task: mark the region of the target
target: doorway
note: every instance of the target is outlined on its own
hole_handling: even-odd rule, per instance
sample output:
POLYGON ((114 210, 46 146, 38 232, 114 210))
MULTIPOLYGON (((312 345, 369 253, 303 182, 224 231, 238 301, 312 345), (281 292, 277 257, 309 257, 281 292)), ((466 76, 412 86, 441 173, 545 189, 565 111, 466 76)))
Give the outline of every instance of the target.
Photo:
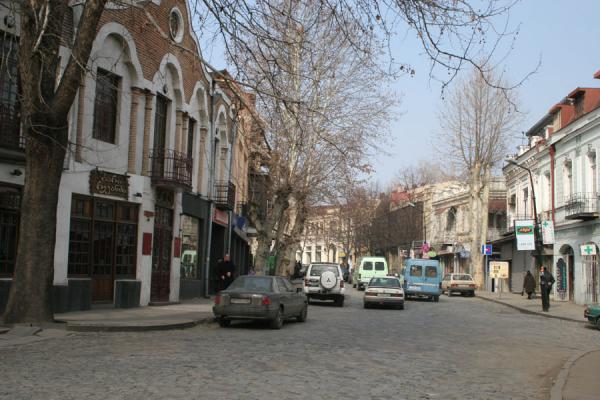
POLYGON ((575 283, 576 276, 575 278, 574 252, 572 247, 568 245, 561 246, 560 252, 563 256, 566 262, 567 274, 567 283, 568 297, 569 301, 574 301, 575 283))
POLYGON ((167 207, 156 206, 155 215, 154 234, 152 260, 151 295, 151 301, 156 302, 164 302, 169 300, 170 288, 171 256, 171 251, 173 235, 173 211, 167 207))

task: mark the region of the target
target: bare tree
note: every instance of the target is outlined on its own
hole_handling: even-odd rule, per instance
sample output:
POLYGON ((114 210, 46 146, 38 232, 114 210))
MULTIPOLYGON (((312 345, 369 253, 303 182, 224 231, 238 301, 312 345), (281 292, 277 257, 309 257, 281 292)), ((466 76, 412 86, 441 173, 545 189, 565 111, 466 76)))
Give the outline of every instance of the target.
POLYGON ((473 276, 479 286, 483 286, 483 257, 479 250, 481 245, 486 243, 488 222, 487 218, 488 214, 489 186, 492 168, 499 163, 506 152, 509 139, 512 132, 519 120, 520 115, 515 112, 516 96, 514 92, 507 93, 488 84, 490 82, 499 87, 506 84, 501 78, 490 73, 484 76, 476 69, 464 80, 457 84, 451 95, 447 98, 439 115, 440 124, 444 137, 443 143, 445 155, 467 174, 470 197, 471 263, 473 276))
POLYGON ((399 186, 407 190, 422 186, 429 184, 437 183, 449 180, 456 179, 457 175, 452 167, 448 165, 442 165, 436 161, 428 160, 419 160, 416 165, 412 165, 399 169, 393 181, 393 186, 395 187, 399 186))

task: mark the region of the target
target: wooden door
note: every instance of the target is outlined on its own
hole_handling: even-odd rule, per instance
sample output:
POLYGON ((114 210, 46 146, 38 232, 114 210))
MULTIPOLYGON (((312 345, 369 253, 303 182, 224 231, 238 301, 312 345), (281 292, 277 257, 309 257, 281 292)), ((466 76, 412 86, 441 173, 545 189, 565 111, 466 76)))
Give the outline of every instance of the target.
POLYGON ((152 265, 151 292, 151 301, 168 301, 169 298, 170 288, 171 255, 172 239, 173 213, 171 209, 157 206, 155 216, 152 265))
POLYGON ((92 301, 97 302, 111 302, 113 298, 114 273, 113 269, 114 259, 114 239, 115 235, 114 231, 115 203, 100 200, 95 202, 94 211, 93 238, 92 290, 92 301))

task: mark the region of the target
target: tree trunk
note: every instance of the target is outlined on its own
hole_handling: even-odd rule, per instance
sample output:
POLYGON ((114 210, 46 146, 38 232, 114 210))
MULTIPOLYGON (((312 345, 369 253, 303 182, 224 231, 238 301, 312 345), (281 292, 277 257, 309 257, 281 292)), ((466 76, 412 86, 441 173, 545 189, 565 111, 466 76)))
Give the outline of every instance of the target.
MULTIPOLYGON (((41 323, 53 321, 52 292, 54 273, 54 258, 58 196, 65 155, 65 147, 47 138, 57 136, 55 129, 37 127, 35 139, 30 135, 26 149, 26 166, 25 183, 22 200, 19 233, 20 242, 18 246, 14 277, 10 291, 9 300, 4 315, 4 322, 8 324, 17 323, 41 323), (47 130, 46 140, 42 139, 44 134, 47 130)), ((63 126, 67 125, 66 118, 63 126)), ((66 137, 66 131, 62 134, 66 137)))
POLYGON ((486 244, 487 238, 488 211, 489 195, 489 188, 490 168, 479 165, 477 165, 472 169, 469 183, 470 195, 471 248, 470 251, 471 273, 475 282, 480 290, 485 287, 485 264, 485 257, 481 252, 481 246, 486 244))

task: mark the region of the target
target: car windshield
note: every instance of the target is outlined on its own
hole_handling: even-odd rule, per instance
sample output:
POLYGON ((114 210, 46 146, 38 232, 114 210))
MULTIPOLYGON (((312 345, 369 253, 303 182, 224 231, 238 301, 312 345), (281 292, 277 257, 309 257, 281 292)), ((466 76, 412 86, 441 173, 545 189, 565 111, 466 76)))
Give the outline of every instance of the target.
POLYGON ((234 280, 228 288, 228 290, 242 290, 262 292, 272 292, 272 277, 243 276, 241 276, 234 280))
POLYGON ((338 269, 336 265, 320 264, 313 264, 311 267, 310 272, 310 276, 319 276, 324 273, 324 272, 329 271, 333 272, 337 277, 338 273, 338 269))
POLYGON ((375 262, 375 270, 378 271, 384 271, 385 269, 385 264, 382 262, 375 262))
POLYGON ((460 275, 455 275, 453 276, 453 280, 462 281, 471 281, 472 279, 473 278, 469 275, 467 274, 464 274, 460 275))
POLYGON ((373 278, 369 283, 369 287, 381 287, 396 288, 400 288, 400 283, 398 279, 396 278, 373 278))

